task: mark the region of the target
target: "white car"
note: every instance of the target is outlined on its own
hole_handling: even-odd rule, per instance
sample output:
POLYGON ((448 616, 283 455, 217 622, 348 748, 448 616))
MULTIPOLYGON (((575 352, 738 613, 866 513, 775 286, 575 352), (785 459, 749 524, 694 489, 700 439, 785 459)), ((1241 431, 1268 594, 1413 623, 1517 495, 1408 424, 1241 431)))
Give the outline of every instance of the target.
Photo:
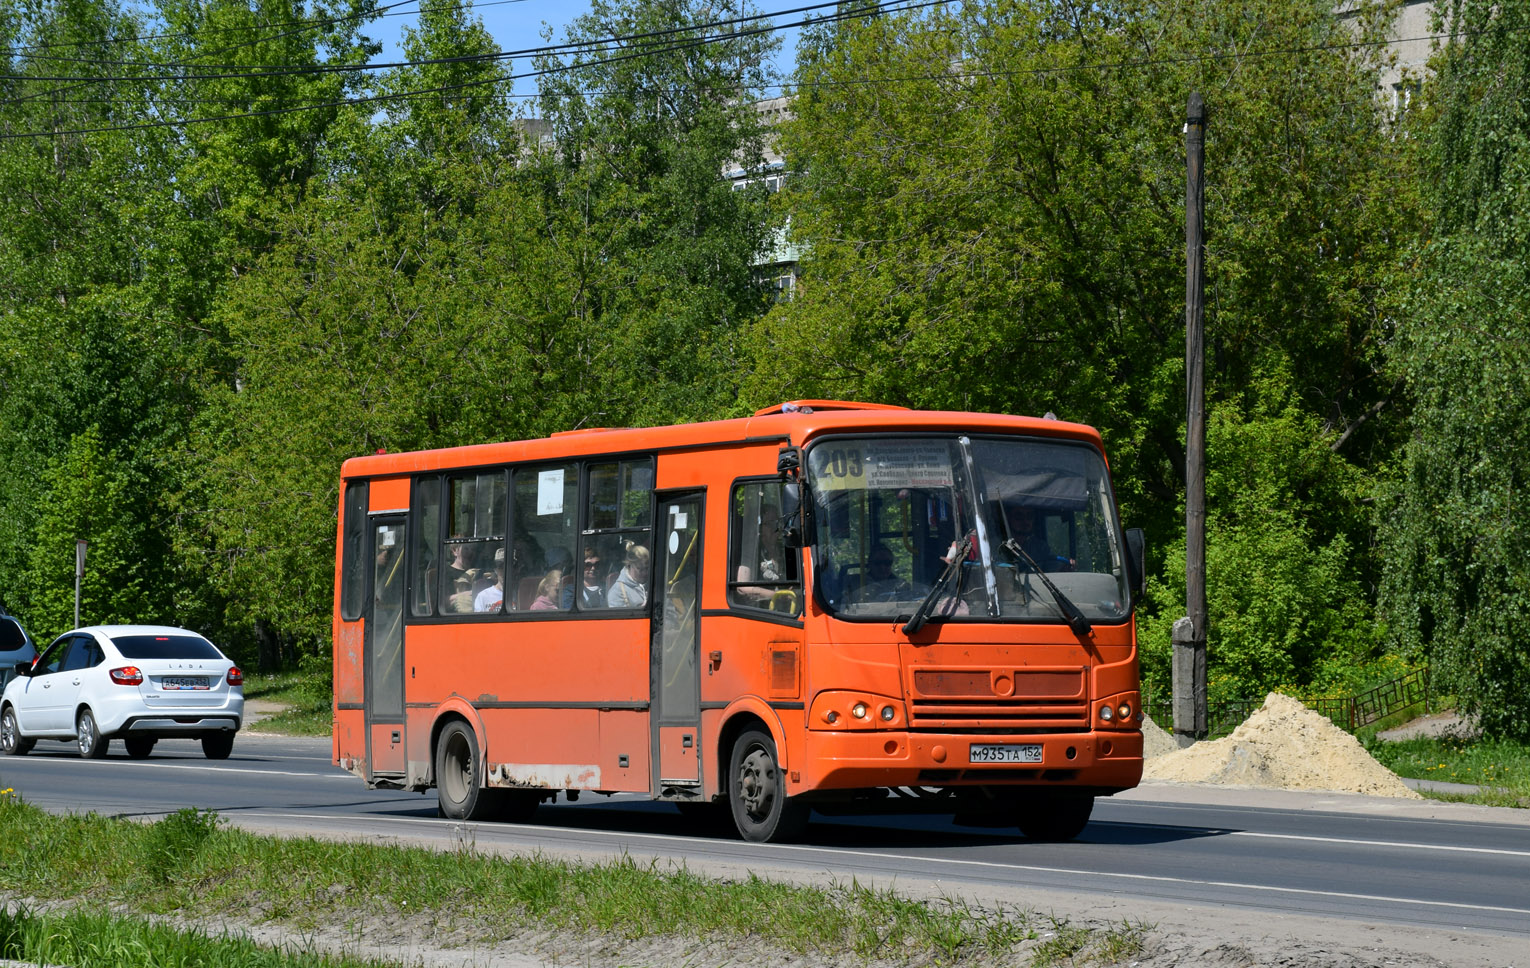
POLYGON ((40 738, 75 742, 82 758, 99 758, 105 755, 111 739, 120 737, 129 757, 146 758, 161 737, 199 738, 208 759, 228 758, 244 715, 243 673, 206 638, 185 629, 161 626, 120 625, 87 627, 68 632, 56 639, 34 662, 16 664, 16 674, 0 695, 0 754, 17 755, 28 753, 40 738))

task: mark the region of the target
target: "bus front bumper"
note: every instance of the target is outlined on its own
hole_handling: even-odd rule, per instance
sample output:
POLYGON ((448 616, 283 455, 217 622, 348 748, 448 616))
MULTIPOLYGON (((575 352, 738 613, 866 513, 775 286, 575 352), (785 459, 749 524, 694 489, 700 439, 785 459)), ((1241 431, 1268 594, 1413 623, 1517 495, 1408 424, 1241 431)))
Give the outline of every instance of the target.
MULTIPOLYGON (((873 787, 1024 786, 1078 787, 1111 792, 1133 788, 1141 780, 1143 740, 1140 731, 1104 731, 1029 735, 944 733, 893 731, 810 731, 807 735, 800 780, 789 785, 792 793, 873 787)), ((798 772, 793 764, 786 765, 789 773, 798 772)))

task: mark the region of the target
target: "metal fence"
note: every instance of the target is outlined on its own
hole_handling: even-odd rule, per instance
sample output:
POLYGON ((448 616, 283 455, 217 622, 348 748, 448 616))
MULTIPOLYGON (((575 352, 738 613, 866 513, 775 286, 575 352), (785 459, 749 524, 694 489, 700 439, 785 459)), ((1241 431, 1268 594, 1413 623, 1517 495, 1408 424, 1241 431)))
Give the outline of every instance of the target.
MULTIPOLYGON (((1429 695, 1428 667, 1421 667, 1362 693, 1347 697, 1297 697, 1309 708, 1327 717, 1338 726, 1351 732, 1411 706, 1421 705, 1428 709, 1429 695)), ((1208 710, 1208 730, 1211 737, 1223 736, 1230 733, 1262 705, 1263 699, 1238 699, 1209 704, 1208 710)), ((1172 701, 1145 700, 1144 706, 1154 721, 1166 730, 1172 729, 1172 701)))

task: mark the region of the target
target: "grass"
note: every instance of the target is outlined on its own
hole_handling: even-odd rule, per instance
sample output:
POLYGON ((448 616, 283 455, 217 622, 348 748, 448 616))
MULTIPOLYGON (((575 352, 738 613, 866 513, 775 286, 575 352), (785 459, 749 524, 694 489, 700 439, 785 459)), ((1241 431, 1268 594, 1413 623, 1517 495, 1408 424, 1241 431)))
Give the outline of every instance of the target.
POLYGON ((246 700, 257 699, 281 703, 287 709, 245 727, 251 731, 310 736, 329 736, 332 728, 332 686, 328 666, 313 667, 306 665, 299 671, 249 676, 245 681, 244 693, 246 700))
POLYGON ((1480 739, 1464 740, 1446 737, 1426 737, 1393 742, 1369 738, 1367 747, 1372 756, 1397 775, 1408 778, 1476 785, 1485 788, 1479 793, 1444 793, 1424 790, 1424 795, 1438 799, 1498 806, 1530 807, 1530 745, 1515 742, 1480 739))
POLYGON ((284 951, 266 947, 235 935, 216 937, 197 930, 184 931, 136 919, 78 910, 64 915, 38 915, 24 910, 8 911, 0 907, 0 958, 38 965, 88 965, 92 968, 168 968, 172 966, 217 966, 221 968, 365 968, 387 964, 311 951, 284 951))
MULTIPOLYGON (((951 897, 922 902, 852 881, 823 887, 789 885, 753 877, 732 881, 704 877, 687 869, 624 858, 604 863, 580 864, 541 857, 482 855, 467 841, 454 851, 265 837, 230 828, 212 813, 187 809, 150 824, 90 815, 53 815, 11 797, 0 797, 0 893, 41 903, 63 901, 83 907, 125 906, 135 914, 276 923, 302 936, 336 926, 363 938, 368 925, 407 930, 438 944, 488 944, 518 935, 597 939, 603 944, 656 939, 677 944, 753 944, 807 958, 838 959, 847 953, 896 964, 988 965, 997 963, 1035 966, 1108 964, 1143 947, 1144 925, 1093 930, 1006 906, 981 907, 951 897)), ((84 959, 46 957, 55 963, 85 963, 84 959)), ((212 958, 204 964, 245 964, 212 958)))

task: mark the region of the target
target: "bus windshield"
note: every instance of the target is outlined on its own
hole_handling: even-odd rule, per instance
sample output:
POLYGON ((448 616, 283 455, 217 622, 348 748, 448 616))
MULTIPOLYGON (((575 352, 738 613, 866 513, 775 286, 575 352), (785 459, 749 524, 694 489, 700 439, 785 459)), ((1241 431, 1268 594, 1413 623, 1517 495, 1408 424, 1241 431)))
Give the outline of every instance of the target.
POLYGON ((1129 616, 1127 576, 1108 473, 1099 452, 1085 444, 1029 438, 951 436, 833 437, 816 442, 808 452, 809 487, 814 503, 815 592, 825 608, 841 618, 892 621, 909 618, 939 584, 927 613, 933 620, 974 621, 1065 622, 1066 611, 1058 596, 1072 602, 1089 622, 1118 623, 1129 616))

